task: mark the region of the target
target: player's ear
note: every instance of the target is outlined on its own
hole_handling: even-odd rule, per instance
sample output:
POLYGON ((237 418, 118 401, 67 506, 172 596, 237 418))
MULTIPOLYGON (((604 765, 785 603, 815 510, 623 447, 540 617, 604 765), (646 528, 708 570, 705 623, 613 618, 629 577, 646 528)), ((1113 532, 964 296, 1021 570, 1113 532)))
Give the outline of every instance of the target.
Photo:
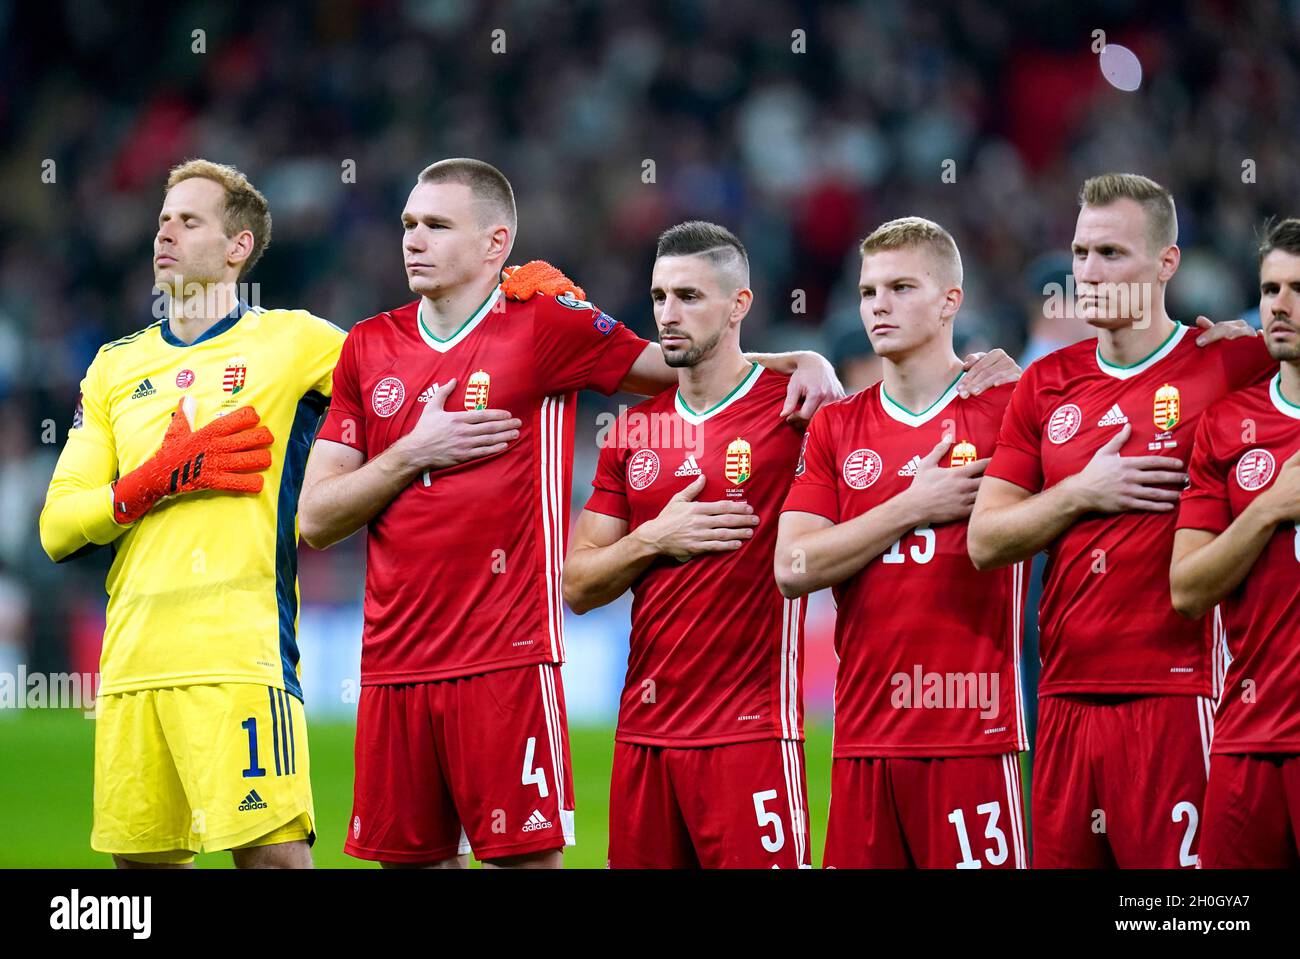
POLYGON ((1160 282, 1169 283, 1179 266, 1181 258, 1180 248, 1176 245, 1170 245, 1161 252, 1160 258, 1161 262, 1158 277, 1160 282))
POLYGON ((227 259, 228 265, 242 267, 252 253, 255 243, 254 234, 249 230, 242 230, 230 239, 227 251, 227 259))
POLYGON ((953 286, 946 291, 944 301, 941 307, 941 319, 951 321, 955 316, 961 307, 964 297, 964 293, 961 287, 953 286))
POLYGON ((753 297, 752 291, 748 289, 741 289, 736 292, 729 320, 734 323, 738 323, 748 312, 752 305, 753 297))
POLYGON ((485 252, 485 259, 491 260, 500 257, 503 263, 509 256, 513 246, 513 236, 508 226, 504 225, 497 225, 491 229, 487 236, 487 244, 485 252))

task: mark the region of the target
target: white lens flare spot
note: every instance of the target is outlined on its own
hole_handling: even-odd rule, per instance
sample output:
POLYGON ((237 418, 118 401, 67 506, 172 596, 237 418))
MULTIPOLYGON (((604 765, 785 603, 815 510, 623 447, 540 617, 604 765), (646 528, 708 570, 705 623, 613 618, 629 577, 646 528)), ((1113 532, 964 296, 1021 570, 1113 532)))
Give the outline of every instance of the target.
POLYGON ((1136 91, 1140 86, 1142 78, 1142 66, 1136 54, 1126 47, 1116 44, 1106 44, 1100 52, 1099 61, 1102 73, 1106 80, 1117 89, 1128 92, 1136 91))

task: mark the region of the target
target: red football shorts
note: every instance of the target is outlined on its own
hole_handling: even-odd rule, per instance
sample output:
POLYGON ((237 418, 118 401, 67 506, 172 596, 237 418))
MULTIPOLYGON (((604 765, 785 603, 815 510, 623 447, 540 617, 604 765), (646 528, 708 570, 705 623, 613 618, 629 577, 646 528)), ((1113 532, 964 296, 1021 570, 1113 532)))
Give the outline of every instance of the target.
POLYGON ((1041 697, 1032 794, 1033 852, 1035 868, 1195 868, 1200 817, 1206 787, 1213 708, 1208 698, 1188 696, 1109 697, 1052 695, 1041 697))
POLYGON ((990 756, 927 758, 835 758, 832 763, 831 798, 824 859, 825 868, 924 868, 931 869, 1026 868, 1027 862, 1020 768, 1017 753, 990 756))
POLYGON ((671 748, 615 742, 610 801, 609 866, 615 868, 810 868, 802 741, 768 740, 699 748, 671 748))
POLYGON ((1209 779, 1204 807, 1204 827, 1200 845, 1200 863, 1205 868, 1300 868, 1300 755, 1236 755, 1216 754, 1211 757, 1209 779))
POLYGON ((363 686, 358 707, 353 811, 344 851, 358 858, 400 863, 434 862, 472 851, 479 861, 549 850, 573 844, 573 787, 560 668, 550 663, 437 682, 363 686))

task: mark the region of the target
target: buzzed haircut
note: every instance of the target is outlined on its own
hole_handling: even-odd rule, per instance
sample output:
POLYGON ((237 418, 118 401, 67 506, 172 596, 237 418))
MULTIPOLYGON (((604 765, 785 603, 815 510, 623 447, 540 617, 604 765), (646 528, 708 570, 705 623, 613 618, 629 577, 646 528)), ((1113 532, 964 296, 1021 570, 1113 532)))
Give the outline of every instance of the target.
POLYGON ((863 257, 877 252, 910 248, 919 248, 929 252, 940 265, 944 279, 960 288, 964 276, 961 258, 955 241, 949 232, 937 223, 921 217, 912 216, 891 220, 878 227, 861 242, 860 251, 863 257))
POLYGON ((202 159, 192 159, 171 168, 164 191, 169 191, 179 183, 192 178, 210 179, 223 187, 225 198, 222 213, 222 228, 225 235, 232 238, 246 229, 253 234, 253 249, 240 268, 239 278, 248 273, 259 259, 271 240, 272 226, 267 199, 251 183, 245 175, 235 167, 202 159))
POLYGON ((1079 195, 1079 206, 1105 207, 1123 199, 1130 199, 1141 205, 1146 213, 1148 242, 1152 251, 1161 250, 1177 242, 1178 228, 1175 204, 1172 195, 1163 186, 1142 175, 1127 173, 1107 173, 1085 180, 1079 195))
POLYGON ((472 158, 450 158, 433 163, 422 170, 418 178, 419 183, 452 183, 467 186, 475 199, 476 212, 480 227, 495 222, 508 225, 512 243, 517 229, 517 211, 512 187, 503 173, 491 164, 472 158))
POLYGON ((1300 219, 1292 217, 1275 222, 1269 219, 1263 226, 1263 236, 1258 249, 1258 258, 1261 263, 1273 250, 1280 250, 1292 255, 1300 256, 1300 219))
POLYGON ((656 259, 671 256, 701 256, 708 260, 720 271, 725 273, 738 289, 748 289, 750 280, 749 262, 746 249, 739 239, 725 227, 705 221, 688 221, 672 227, 662 233, 658 239, 656 254, 656 259))

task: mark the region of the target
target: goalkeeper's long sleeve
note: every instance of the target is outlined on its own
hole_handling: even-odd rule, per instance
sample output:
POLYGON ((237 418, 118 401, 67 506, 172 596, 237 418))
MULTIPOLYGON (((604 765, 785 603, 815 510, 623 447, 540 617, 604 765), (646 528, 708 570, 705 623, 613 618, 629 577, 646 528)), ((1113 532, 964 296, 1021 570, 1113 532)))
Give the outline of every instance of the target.
POLYGON ((100 402, 100 395, 93 365, 82 384, 82 395, 74 428, 69 430, 67 442, 58 460, 39 521, 41 544, 52 560, 61 562, 88 546, 105 545, 119 537, 128 527, 118 524, 113 517, 112 482, 117 474, 116 444, 100 402))

